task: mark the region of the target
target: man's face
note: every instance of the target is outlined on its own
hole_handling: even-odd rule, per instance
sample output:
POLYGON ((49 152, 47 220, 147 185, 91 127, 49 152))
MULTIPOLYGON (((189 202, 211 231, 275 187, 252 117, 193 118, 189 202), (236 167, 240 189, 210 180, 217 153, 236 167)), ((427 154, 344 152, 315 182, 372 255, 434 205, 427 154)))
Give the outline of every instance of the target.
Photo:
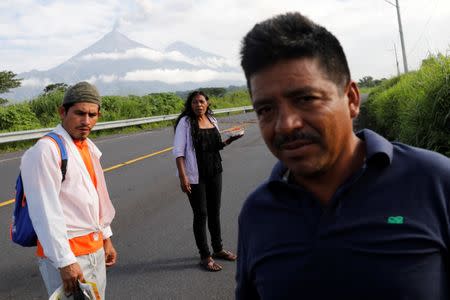
POLYGON ((323 175, 333 167, 343 152, 347 150, 352 134, 352 118, 356 117, 359 111, 359 95, 356 85, 352 82, 347 86, 345 91, 340 90, 336 84, 328 79, 315 59, 307 58, 283 60, 250 76, 250 86, 253 104, 257 115, 262 136, 271 152, 291 170, 295 178, 313 178, 323 175))
POLYGON ((62 121, 62 125, 64 128, 70 135, 73 139, 80 140, 86 139, 89 135, 92 129, 97 122, 100 115, 99 109, 99 105, 93 103, 87 102, 79 102, 81 103, 76 103, 66 111, 65 111, 64 107, 60 107, 59 110, 60 117, 62 121))

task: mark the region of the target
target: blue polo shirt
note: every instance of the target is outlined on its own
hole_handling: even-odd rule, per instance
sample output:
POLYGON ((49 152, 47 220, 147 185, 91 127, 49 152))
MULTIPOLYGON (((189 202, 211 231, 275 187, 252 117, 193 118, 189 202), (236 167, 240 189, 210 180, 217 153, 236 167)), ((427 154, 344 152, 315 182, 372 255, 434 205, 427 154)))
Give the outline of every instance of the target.
POLYGON ((357 134, 365 143, 367 153, 365 165, 338 189, 327 207, 323 207, 315 197, 298 185, 287 182, 283 177, 287 170, 280 162, 276 164, 268 181, 264 183, 247 198, 239 217, 239 225, 236 299, 245 299, 415 299, 422 300, 449 299, 450 259, 449 251, 450 241, 450 159, 437 153, 397 143, 391 143, 371 130, 363 130, 357 134))

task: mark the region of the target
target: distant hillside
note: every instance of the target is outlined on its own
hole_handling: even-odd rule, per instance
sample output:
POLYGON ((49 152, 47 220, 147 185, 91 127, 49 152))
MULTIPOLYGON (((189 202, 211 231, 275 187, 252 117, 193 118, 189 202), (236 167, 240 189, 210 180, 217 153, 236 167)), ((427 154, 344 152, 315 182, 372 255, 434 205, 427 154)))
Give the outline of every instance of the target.
POLYGON ((113 30, 96 42, 61 64, 46 71, 32 71, 18 74, 17 78, 23 78, 21 87, 13 90, 9 93, 0 95, 12 102, 32 99, 42 92, 45 87, 52 83, 65 83, 70 85, 83 80, 89 81, 97 86, 103 95, 143 95, 154 92, 170 92, 195 89, 200 86, 205 87, 226 87, 232 85, 241 86, 245 83, 243 74, 238 66, 234 65, 225 58, 202 50, 180 41, 176 41, 162 51, 156 50, 130 39, 117 30, 113 30))

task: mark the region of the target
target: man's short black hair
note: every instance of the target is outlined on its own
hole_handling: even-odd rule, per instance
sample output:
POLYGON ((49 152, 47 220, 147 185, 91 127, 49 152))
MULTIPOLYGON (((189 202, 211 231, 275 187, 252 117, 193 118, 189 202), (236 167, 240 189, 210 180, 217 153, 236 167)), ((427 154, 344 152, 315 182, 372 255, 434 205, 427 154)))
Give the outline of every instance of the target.
POLYGON ((64 107, 65 111, 65 112, 69 112, 68 111, 72 106, 74 106, 75 103, 69 103, 61 105, 64 107))
POLYGON ((323 27, 315 23, 298 12, 292 12, 284 14, 278 15, 255 25, 251 31, 247 33, 242 42, 241 49, 241 65, 243 69, 247 80, 247 84, 250 90, 250 76, 280 61, 288 59, 305 58, 309 58, 318 59, 319 64, 330 80, 343 89, 347 85, 351 77, 347 61, 342 47, 336 37, 323 27))

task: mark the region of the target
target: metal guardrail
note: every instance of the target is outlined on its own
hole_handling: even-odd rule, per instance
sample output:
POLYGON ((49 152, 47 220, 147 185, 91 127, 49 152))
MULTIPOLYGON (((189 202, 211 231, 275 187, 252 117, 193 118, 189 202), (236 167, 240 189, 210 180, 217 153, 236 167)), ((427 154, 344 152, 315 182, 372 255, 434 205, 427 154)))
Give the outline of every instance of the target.
MULTIPOLYGON (((94 131, 108 129, 125 127, 157 122, 171 120, 173 120, 177 118, 179 114, 172 114, 170 115, 156 116, 132 119, 115 121, 101 122, 97 123, 93 130, 94 131)), ((0 144, 4 143, 22 141, 26 140, 37 139, 43 136, 55 128, 44 128, 40 129, 23 131, 19 131, 4 133, 0 133, 0 144)), ((219 114, 242 111, 246 112, 247 111, 253 110, 253 106, 243 106, 245 107, 228 108, 224 109, 220 109, 212 110, 215 115, 219 114)))

